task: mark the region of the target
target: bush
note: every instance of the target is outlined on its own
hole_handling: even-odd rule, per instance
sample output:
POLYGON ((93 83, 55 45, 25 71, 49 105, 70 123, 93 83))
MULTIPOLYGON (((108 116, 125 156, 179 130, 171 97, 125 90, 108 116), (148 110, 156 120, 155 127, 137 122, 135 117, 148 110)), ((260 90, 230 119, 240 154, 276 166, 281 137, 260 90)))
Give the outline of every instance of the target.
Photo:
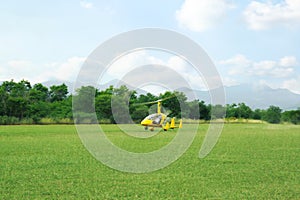
POLYGON ((72 119, 68 118, 62 118, 64 119, 59 119, 57 122, 57 123, 62 124, 73 124, 74 123, 72 119))
POLYGON ((54 119, 50 118, 41 118, 43 119, 39 119, 41 120, 37 123, 42 124, 55 124, 56 123, 54 119))
POLYGON ((74 114, 74 122, 78 123, 79 124, 97 124, 98 122, 97 117, 95 120, 94 113, 86 113, 82 112, 78 112, 74 114))
POLYGON ((19 119, 15 117, 1 116, 0 117, 0 125, 13 125, 20 124, 20 123, 19 119))
POLYGON ((26 125, 30 124, 34 124, 34 120, 30 118, 25 118, 21 120, 20 123, 21 124, 25 124, 23 125, 27 124, 26 125))
POLYGON ((270 123, 276 124, 280 123, 281 119, 281 114, 282 110, 278 107, 274 106, 270 106, 266 111, 263 116, 263 120, 264 120, 270 123))

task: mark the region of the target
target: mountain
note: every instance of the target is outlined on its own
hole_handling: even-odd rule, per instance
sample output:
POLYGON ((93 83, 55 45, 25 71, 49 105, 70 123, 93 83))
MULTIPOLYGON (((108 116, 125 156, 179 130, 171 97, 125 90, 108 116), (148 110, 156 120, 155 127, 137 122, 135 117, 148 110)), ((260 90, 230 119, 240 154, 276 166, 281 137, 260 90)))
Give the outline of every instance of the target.
MULTIPOLYGON (((278 106, 284 110, 297 109, 300 105, 300 94, 296 94, 286 89, 273 89, 266 85, 260 85, 242 84, 237 86, 224 87, 226 99, 226 104, 239 103, 245 102, 244 103, 249 106, 253 109, 266 109, 271 105, 278 106)), ((178 88, 177 91, 183 92, 188 98, 188 100, 194 100, 196 95, 197 99, 205 101, 206 103, 210 103, 210 93, 207 91, 193 90, 185 87, 183 88, 178 88)), ((145 94, 150 91, 141 90, 134 87, 124 82, 115 79, 105 84, 100 85, 99 89, 103 90, 107 88, 111 85, 118 87, 122 85, 126 85, 130 90, 136 90, 138 94, 145 94)))
MULTIPOLYGON (((244 103, 254 109, 258 108, 262 109, 266 109, 271 105, 278 106, 285 110, 297 109, 300 105, 300 94, 296 94, 286 89, 273 89, 265 85, 261 86, 252 85, 248 84, 243 84, 229 87, 224 87, 226 98, 226 103, 228 104, 245 102, 244 103)), ((209 104, 210 100, 210 96, 208 91, 193 90, 186 88, 179 88, 178 91, 185 93, 190 101, 192 96, 192 92, 194 92, 199 100, 202 100, 209 104)))
POLYGON ((135 90, 136 91, 138 95, 145 94, 146 94, 149 92, 135 87, 127 83, 120 80, 115 79, 113 80, 112 80, 106 83, 102 84, 99 85, 98 89, 103 90, 104 90, 110 86, 119 87, 123 85, 125 85, 128 89, 133 90, 135 90))
MULTIPOLYGON (((137 91, 138 94, 146 94, 147 92, 147 91, 140 89, 134 87, 122 81, 115 79, 106 83, 98 85, 97 88, 97 89, 101 90, 105 90, 106 89, 110 87, 108 86, 120 87, 121 85, 125 85, 128 89, 137 91)), ((57 85, 66 84, 70 93, 74 93, 73 92, 74 83, 66 81, 56 80, 50 80, 52 81, 48 81, 41 83, 45 86, 49 88, 53 85, 57 85)))
POLYGON ((240 102, 244 102, 249 104, 248 105, 254 108, 266 108, 272 105, 278 106, 285 110, 294 109, 300 107, 300 95, 298 94, 293 93, 290 91, 286 89, 273 89, 267 86, 263 86, 259 87, 248 85, 242 85, 238 86, 232 87, 225 89, 227 94, 227 98, 229 102, 233 102, 235 99, 239 99, 240 102))
POLYGON ((71 94, 72 93, 74 84, 72 82, 59 80, 52 80, 44 82, 40 83, 47 87, 49 88, 54 85, 60 85, 64 83, 68 88, 68 90, 71 94))

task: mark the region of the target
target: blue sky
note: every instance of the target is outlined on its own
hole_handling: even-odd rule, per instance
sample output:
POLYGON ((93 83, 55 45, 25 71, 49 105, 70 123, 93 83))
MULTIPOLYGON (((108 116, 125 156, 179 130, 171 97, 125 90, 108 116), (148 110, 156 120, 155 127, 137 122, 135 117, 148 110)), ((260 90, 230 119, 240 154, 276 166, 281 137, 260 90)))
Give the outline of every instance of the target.
MULTIPOLYGON (((74 81, 82 63, 97 46, 106 40, 117 34, 134 29, 149 27, 154 27, 170 29, 186 35, 198 43, 204 49, 214 62, 218 69, 226 86, 246 83, 266 84, 274 88, 285 88, 300 94, 300 0, 259 0, 255 1, 247 0, 242 1, 232 0, 160 0, 145 1, 131 0, 123 1, 119 0, 103 1, 90 0, 84 1, 77 0, 67 1, 19 1, 1 1, 0 12, 0 81, 13 79, 17 80, 26 79, 32 82, 38 82, 56 79, 66 81, 74 81)), ((170 57, 167 61, 162 58, 162 63, 174 63, 174 58, 170 57)), ((124 61, 129 65, 137 62, 132 58, 124 61)), ((148 53, 143 52, 139 56, 154 57, 148 53)))

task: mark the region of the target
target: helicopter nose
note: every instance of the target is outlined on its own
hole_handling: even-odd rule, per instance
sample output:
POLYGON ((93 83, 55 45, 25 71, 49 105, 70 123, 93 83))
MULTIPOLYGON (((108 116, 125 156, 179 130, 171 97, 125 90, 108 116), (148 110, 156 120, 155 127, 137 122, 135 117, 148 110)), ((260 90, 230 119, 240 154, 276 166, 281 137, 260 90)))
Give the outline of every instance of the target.
POLYGON ((141 125, 146 126, 151 124, 152 122, 152 121, 148 119, 144 119, 143 121, 142 119, 141 125))

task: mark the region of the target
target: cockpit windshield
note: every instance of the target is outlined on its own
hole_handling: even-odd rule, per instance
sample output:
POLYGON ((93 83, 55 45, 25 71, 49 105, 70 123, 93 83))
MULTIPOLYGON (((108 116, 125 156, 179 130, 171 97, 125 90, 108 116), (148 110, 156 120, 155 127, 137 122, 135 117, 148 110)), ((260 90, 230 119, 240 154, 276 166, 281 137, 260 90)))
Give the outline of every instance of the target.
POLYGON ((153 121, 153 124, 160 124, 160 123, 162 119, 162 115, 158 114, 152 114, 147 117, 145 118, 151 120, 153 121))

